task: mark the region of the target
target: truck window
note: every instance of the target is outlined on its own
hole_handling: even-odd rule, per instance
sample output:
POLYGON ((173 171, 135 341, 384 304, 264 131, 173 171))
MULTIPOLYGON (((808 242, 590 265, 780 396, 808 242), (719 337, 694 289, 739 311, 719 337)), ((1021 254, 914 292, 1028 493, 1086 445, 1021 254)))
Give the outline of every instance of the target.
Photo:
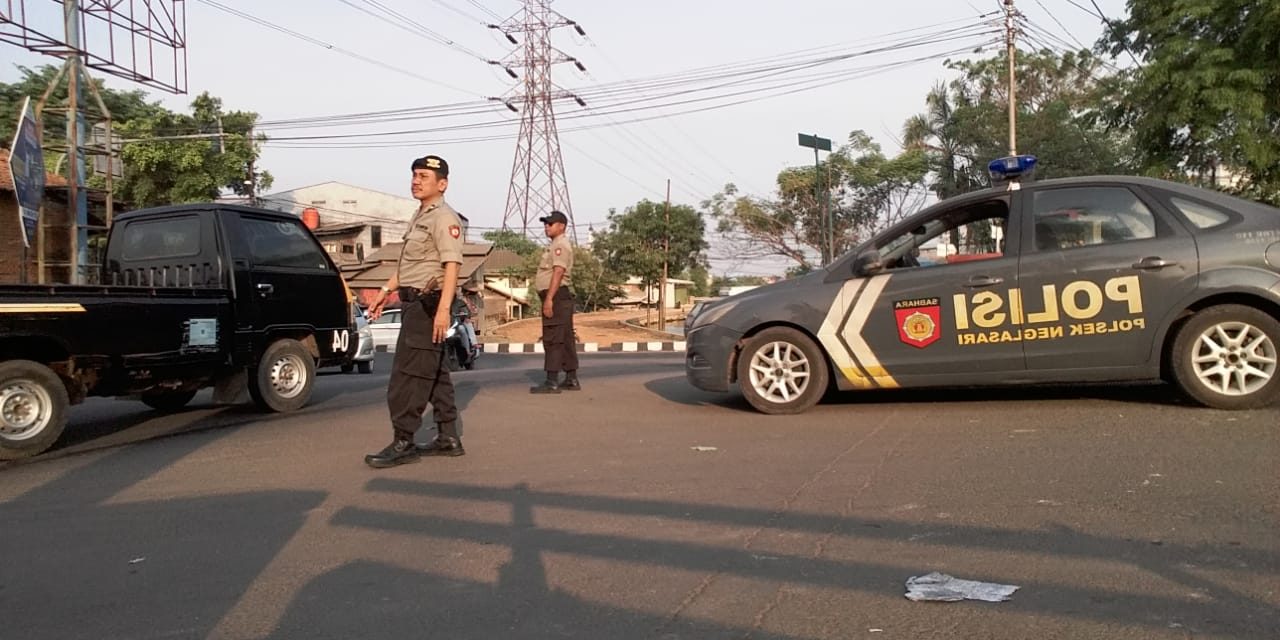
POLYGON ((328 263, 320 247, 302 225, 297 222, 261 219, 242 216, 244 230, 252 261, 258 266, 296 268, 328 271, 328 263))
POLYGON ((122 255, 124 260, 129 262, 167 259, 200 255, 201 246, 200 219, 195 216, 179 217, 128 223, 124 231, 123 240, 124 250, 122 255))

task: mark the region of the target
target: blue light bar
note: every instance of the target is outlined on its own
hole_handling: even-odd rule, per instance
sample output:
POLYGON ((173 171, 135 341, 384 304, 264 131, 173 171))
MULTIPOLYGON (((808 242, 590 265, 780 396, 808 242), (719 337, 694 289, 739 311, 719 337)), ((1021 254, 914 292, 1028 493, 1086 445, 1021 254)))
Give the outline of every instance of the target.
POLYGON ((988 166, 989 174, 993 180, 1013 180, 1032 172, 1037 162, 1037 158, 1032 155, 1020 155, 996 159, 990 162, 988 166))

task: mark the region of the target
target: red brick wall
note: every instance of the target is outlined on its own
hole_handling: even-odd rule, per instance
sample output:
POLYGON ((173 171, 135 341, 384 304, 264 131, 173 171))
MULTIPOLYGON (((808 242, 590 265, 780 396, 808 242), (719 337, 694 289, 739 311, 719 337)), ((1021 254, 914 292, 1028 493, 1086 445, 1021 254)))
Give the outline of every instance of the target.
MULTIPOLYGON (((23 244, 18 209, 13 193, 8 191, 0 191, 0 283, 9 284, 21 282, 23 244)), ((35 282, 34 257, 34 246, 31 252, 31 259, 28 264, 28 282, 35 282)))

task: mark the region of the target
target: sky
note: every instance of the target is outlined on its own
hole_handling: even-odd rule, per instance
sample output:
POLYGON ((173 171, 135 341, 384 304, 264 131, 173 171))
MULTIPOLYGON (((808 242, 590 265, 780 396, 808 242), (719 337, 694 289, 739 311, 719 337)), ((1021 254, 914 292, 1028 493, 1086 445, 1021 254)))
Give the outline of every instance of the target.
MULTIPOLYGON (((586 38, 565 27, 552 32, 554 46, 585 64, 586 74, 567 64, 556 66, 553 80, 566 91, 591 95, 612 88, 623 93, 591 99, 585 110, 567 98, 555 103, 573 216, 581 241, 589 227, 602 228, 610 209, 622 211, 644 198, 661 202, 670 179, 672 203, 696 206, 730 182, 747 194, 768 196, 780 169, 813 163, 813 150, 797 146, 797 133, 818 134, 840 145, 854 129, 867 131, 889 154, 896 153, 903 121, 923 110, 925 93, 937 82, 952 77, 940 58, 909 63, 913 59, 952 52, 956 59, 972 55, 972 48, 999 35, 978 35, 976 26, 952 41, 853 57, 806 69, 778 70, 772 81, 797 83, 786 96, 781 89, 673 106, 670 102, 732 93, 752 86, 707 81, 677 87, 705 91, 661 100, 668 91, 645 81, 718 65, 743 65, 758 71, 769 65, 851 53, 982 23, 979 15, 999 10, 996 0, 919 0, 912 2, 809 0, 750 4, 741 0, 553 0, 552 9, 583 26, 586 38), (814 74, 847 70, 823 81, 814 74)), ((177 95, 149 89, 152 98, 181 111, 203 90, 223 99, 226 109, 254 111, 265 121, 464 103, 509 94, 517 81, 481 59, 500 59, 514 47, 485 23, 516 14, 522 5, 512 0, 217 0, 221 4, 357 55, 361 60, 229 14, 202 0, 186 0, 187 94, 177 95), (397 11, 442 37, 426 37, 403 21, 392 24, 370 16, 376 4, 397 11)), ((452 166, 448 198, 477 231, 503 226, 519 116, 494 103, 474 114, 447 119, 420 117, 404 121, 318 129, 271 129, 259 165, 274 175, 274 192, 334 180, 408 196, 411 159, 430 153, 444 157, 452 166), (497 124, 477 132, 370 136, 366 134, 482 122, 497 124), (279 141, 281 137, 357 134, 327 141, 279 141), (338 148, 340 144, 378 144, 379 148, 338 148), (468 136, 502 139, 459 140, 468 136)), ((1074 0, 1016 0, 1017 8, 1036 26, 1066 42, 1092 45, 1104 27, 1094 10, 1116 19, 1127 13, 1122 0, 1074 0)), ((746 275, 782 274, 785 262, 734 260, 713 239, 713 272, 746 275)), ((14 63, 30 66, 58 61, 0 42, 0 82, 18 78, 14 63)), ((108 77, 107 86, 124 90, 140 88, 130 81, 108 77)), ((987 44, 980 55, 993 55, 1002 44, 987 44)), ((32 14, 30 22, 54 20, 58 17, 32 14)), ((56 3, 26 2, 30 9, 56 3)))

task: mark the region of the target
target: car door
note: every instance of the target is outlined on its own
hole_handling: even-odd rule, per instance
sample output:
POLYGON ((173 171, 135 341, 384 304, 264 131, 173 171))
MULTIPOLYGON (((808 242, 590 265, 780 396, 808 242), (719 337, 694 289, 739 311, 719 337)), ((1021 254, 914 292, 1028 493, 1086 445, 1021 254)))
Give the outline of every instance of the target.
POLYGON ((295 328, 314 332, 321 354, 342 353, 353 349, 356 336, 351 333, 350 309, 343 283, 320 246, 300 221, 241 212, 241 229, 248 248, 251 292, 256 304, 259 331, 295 328))
POLYGON ((387 309, 376 319, 370 320, 369 325, 373 333, 375 345, 384 345, 389 349, 393 349, 398 339, 401 321, 401 309, 387 309))
POLYGON ((852 293, 848 314, 863 323, 861 335, 874 360, 899 385, 975 382, 975 376, 991 376, 1024 370, 1022 345, 1009 320, 1007 291, 1017 286, 1017 221, 1009 216, 1013 193, 982 199, 972 199, 937 210, 876 242, 883 270, 870 277, 852 293))
POLYGON ((1193 237, 1139 187, 1114 182, 1034 187, 1023 194, 1028 216, 1019 271, 1026 325, 1049 330, 1048 339, 1025 342, 1029 371, 1117 369, 1157 365, 1160 351, 1155 341, 1160 323, 1174 304, 1195 289, 1198 276, 1198 256, 1193 237))

